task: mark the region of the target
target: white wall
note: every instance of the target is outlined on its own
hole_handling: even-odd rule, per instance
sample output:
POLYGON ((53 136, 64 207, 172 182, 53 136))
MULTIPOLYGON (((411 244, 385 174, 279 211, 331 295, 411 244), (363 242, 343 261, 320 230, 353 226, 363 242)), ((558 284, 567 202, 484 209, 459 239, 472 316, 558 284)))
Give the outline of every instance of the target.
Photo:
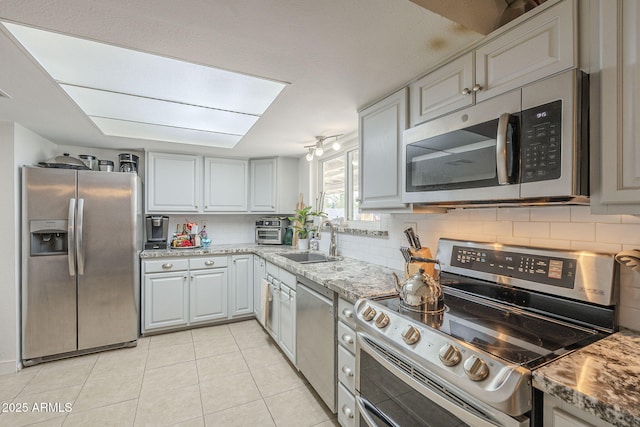
MULTIPOLYGON (((7 159, 6 163, 7 167, 0 170, 0 192, 3 196, 5 201, 0 207, 0 222, 6 225, 13 224, 13 233, 10 239, 5 240, 13 243, 0 246, 0 257, 3 261, 3 279, 0 283, 0 374, 15 372, 18 366, 20 342, 19 331, 20 314, 21 252, 21 200, 20 167, 25 164, 30 165, 49 158, 54 155, 55 145, 20 126, 9 122, 0 122, 0 157, 7 159)), ((7 229, 7 234, 12 231, 7 229)))
MULTIPOLYGON (((563 206, 558 207, 506 208, 488 208, 451 211, 445 214, 421 214, 383 215, 382 228, 389 230, 389 238, 364 237, 342 234, 338 236, 338 254, 360 259, 399 270, 403 270, 403 259, 398 247, 408 245, 402 231, 410 223, 415 223, 423 246, 429 247, 435 256, 438 238, 444 237, 564 249, 586 250, 613 254, 622 250, 640 248, 640 218, 628 215, 591 215, 588 206, 563 206)), ((622 266, 620 293, 620 325, 640 331, 640 274, 622 266)), ((328 233, 323 233, 320 247, 326 249, 328 242, 328 233)))
POLYGON ((175 215, 169 215, 169 238, 171 238, 172 233, 176 231, 176 226, 189 222, 193 222, 197 223, 200 231, 205 224, 207 229, 208 238, 212 240, 212 245, 229 244, 241 244, 254 243, 255 239, 254 232, 256 219, 267 215, 226 214, 216 215, 204 215, 179 214, 175 215))

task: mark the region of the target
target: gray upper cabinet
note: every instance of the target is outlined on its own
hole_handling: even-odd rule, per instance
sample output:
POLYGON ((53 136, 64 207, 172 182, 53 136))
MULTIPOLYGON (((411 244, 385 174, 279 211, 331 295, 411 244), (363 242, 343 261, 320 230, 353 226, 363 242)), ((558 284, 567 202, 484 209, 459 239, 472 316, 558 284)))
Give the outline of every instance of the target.
POLYGON ((500 32, 491 35, 474 49, 436 69, 410 85, 410 127, 488 99, 546 77, 577 66, 577 0, 565 0, 558 3, 540 6, 540 11, 518 18, 522 21, 509 24, 500 32))
POLYGON ((200 156, 190 155, 159 153, 148 153, 146 160, 146 212, 198 212, 201 207, 202 160, 200 156))
POLYGON ((249 198, 249 212, 259 212, 288 214, 294 211, 298 195, 298 158, 278 157, 274 158, 250 159, 249 164, 250 171, 249 198))
POLYGON ((408 89, 404 88, 360 112, 359 119, 360 209, 388 209, 407 208, 407 205, 402 203, 402 133, 407 127, 407 115, 408 89))
POLYGON ((598 123, 600 128, 592 128, 592 212, 597 213, 617 213, 640 214, 640 133, 637 128, 640 121, 640 98, 637 91, 640 86, 640 67, 637 62, 640 55, 640 1, 636 0, 598 2, 599 10, 594 10, 597 19, 591 32, 597 40, 591 44, 598 47, 598 52, 592 52, 591 57, 599 58, 599 80, 592 81, 592 123, 598 123))
POLYGON ((210 158, 208 157, 204 159, 205 171, 204 175, 205 179, 204 186, 204 212, 243 212, 247 211, 247 203, 248 199, 247 195, 248 177, 248 161, 240 159, 230 159, 210 158))

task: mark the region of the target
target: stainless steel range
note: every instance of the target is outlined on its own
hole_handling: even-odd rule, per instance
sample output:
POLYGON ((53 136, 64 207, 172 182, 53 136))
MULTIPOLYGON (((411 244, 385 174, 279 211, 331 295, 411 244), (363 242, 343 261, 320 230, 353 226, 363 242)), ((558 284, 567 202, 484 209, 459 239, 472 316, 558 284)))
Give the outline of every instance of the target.
POLYGON ((445 310, 420 312, 402 303, 397 296, 371 300, 361 299, 356 303, 357 325, 356 385, 358 418, 361 426, 520 426, 541 425, 541 395, 531 387, 531 372, 545 363, 606 336, 617 329, 614 287, 617 275, 613 256, 586 252, 576 252, 440 239, 436 258, 440 261, 440 283, 444 297, 445 310))

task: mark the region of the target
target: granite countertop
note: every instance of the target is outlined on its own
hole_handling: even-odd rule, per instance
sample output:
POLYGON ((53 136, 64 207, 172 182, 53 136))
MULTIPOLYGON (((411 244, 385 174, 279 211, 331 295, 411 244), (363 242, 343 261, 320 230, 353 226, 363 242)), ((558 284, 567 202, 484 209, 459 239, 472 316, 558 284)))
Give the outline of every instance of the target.
POLYGON ((616 426, 640 426, 640 382, 638 378, 640 374, 640 333, 627 330, 623 330, 557 360, 533 372, 533 383, 534 387, 598 417, 616 426))
POLYGON ((141 253, 140 258, 146 259, 189 256, 187 257, 214 255, 229 255, 246 253, 259 255, 268 261, 292 273, 305 277, 334 291, 342 298, 352 302, 363 297, 371 297, 390 294, 395 292, 395 280, 392 274, 394 272, 402 277, 402 272, 351 258, 341 257, 336 261, 320 263, 302 264, 290 260, 278 254, 288 252, 305 252, 286 246, 260 246, 253 243, 249 244, 213 245, 208 248, 155 250, 146 250, 141 253))

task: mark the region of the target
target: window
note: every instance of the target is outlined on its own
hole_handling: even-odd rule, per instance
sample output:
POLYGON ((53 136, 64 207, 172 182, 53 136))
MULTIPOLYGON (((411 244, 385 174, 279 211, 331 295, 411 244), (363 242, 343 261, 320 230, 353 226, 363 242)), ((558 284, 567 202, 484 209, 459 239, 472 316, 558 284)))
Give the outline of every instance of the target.
POLYGON ((323 209, 328 215, 329 219, 342 218, 349 221, 379 221, 379 215, 371 213, 362 213, 359 211, 358 154, 358 149, 356 148, 319 161, 319 167, 321 179, 321 187, 324 192, 324 202, 323 209))

